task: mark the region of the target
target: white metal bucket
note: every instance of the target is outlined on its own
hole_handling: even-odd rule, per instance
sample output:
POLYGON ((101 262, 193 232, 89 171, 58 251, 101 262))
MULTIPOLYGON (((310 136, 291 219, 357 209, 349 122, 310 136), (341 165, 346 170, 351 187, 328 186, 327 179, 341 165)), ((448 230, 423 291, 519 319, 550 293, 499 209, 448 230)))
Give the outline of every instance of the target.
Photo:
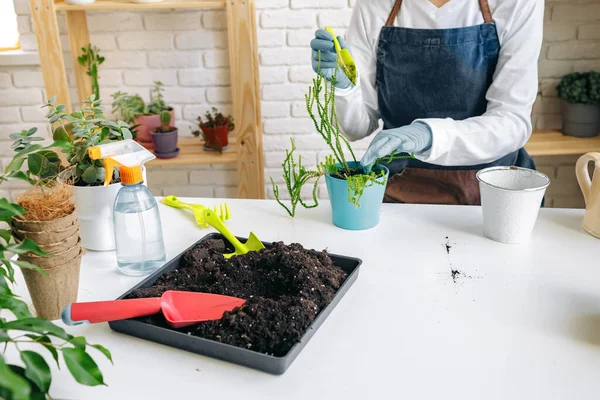
POLYGON ((546 189, 550 183, 550 179, 545 175, 537 171, 518 167, 505 167, 501 166, 487 168, 478 172, 477 176, 480 186, 484 231, 484 235, 493 240, 504 243, 521 243, 527 241, 531 236, 546 189))

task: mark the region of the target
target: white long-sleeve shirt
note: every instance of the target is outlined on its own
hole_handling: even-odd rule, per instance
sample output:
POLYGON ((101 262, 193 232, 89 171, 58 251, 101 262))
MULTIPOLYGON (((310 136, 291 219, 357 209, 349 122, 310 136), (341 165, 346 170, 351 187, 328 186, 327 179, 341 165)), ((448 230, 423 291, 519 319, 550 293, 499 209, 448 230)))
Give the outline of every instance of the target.
MULTIPOLYGON (((475 165, 494 161, 524 146, 532 133, 531 112, 538 90, 537 64, 542 42, 544 0, 489 0, 493 18, 496 24, 501 48, 492 84, 486 93, 487 111, 481 116, 460 120, 437 118, 418 119, 430 125, 433 135, 433 143, 430 149, 415 156, 425 162, 448 166, 475 165)), ((357 86, 351 89, 337 90, 336 97, 337 111, 342 131, 351 140, 358 140, 370 135, 378 130, 380 120, 376 82, 376 56, 379 34, 386 22, 395 0, 357 0, 347 35, 347 41, 357 66, 359 76, 357 86)), ((407 28, 440 29, 465 27, 484 23, 478 0, 451 0, 439 9, 427 0, 404 0, 397 19, 394 25, 407 28)))

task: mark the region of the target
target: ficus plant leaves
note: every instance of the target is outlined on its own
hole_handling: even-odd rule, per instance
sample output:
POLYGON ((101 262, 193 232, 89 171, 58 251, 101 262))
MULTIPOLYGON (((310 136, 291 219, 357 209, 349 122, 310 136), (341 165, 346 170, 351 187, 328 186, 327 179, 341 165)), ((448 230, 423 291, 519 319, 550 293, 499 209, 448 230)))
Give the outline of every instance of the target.
POLYGON ((103 377, 94 360, 83 350, 79 348, 64 348, 62 351, 65 362, 70 372, 78 383, 89 386, 93 386, 104 385, 103 377))
POLYGON ((21 358, 25 365, 25 376, 35 383, 42 392, 46 392, 49 390, 51 382, 51 373, 48 365, 42 356, 35 352, 26 350, 21 352, 21 358))

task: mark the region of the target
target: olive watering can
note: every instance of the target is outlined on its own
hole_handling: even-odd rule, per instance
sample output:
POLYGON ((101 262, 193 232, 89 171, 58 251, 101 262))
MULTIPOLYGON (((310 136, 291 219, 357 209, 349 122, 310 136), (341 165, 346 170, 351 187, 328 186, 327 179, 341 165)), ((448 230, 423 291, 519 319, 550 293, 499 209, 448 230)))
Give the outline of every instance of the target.
POLYGON ((586 154, 579 159, 576 166, 576 170, 577 178, 585 199, 586 205, 586 212, 584 217, 583 226, 588 233, 600 239, 600 153, 595 152, 586 154), (593 181, 590 175, 588 167, 590 162, 594 162, 594 168, 593 181))

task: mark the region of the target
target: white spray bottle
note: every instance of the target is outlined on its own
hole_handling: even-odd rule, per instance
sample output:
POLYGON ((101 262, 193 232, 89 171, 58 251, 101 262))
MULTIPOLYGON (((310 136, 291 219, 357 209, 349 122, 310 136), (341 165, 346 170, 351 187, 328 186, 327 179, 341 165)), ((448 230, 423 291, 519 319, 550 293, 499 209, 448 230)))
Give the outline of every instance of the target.
POLYGON ((118 167, 122 186, 116 197, 113 209, 113 213, 118 269, 126 275, 137 276, 147 275, 162 266, 166 262, 166 257, 160 217, 157 203, 153 195, 143 183, 142 168, 143 164, 155 158, 155 155, 133 140, 126 140, 93 147, 89 149, 89 155, 93 160, 104 159, 106 173, 105 180, 105 187, 112 181, 114 168, 118 167))

